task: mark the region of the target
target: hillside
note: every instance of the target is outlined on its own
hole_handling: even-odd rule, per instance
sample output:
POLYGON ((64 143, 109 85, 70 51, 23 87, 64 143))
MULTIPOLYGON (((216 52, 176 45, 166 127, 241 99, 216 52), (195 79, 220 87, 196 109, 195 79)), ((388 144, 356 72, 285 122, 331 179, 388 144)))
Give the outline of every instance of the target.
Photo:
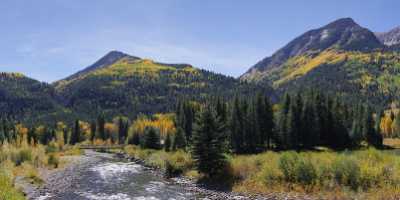
POLYGON ((252 67, 245 74, 241 76, 241 80, 245 80, 273 86, 279 94, 312 88, 320 89, 327 92, 340 94, 345 100, 354 102, 359 101, 367 101, 374 105, 381 106, 385 106, 400 98, 400 54, 384 44, 376 37, 374 33, 366 29, 355 23, 352 19, 344 18, 333 22, 321 28, 309 31, 295 39, 271 56, 262 60, 252 67))
POLYGON ((31 122, 38 121, 43 121, 56 116, 60 116, 68 112, 68 111, 58 104, 55 97, 55 89, 49 84, 40 82, 17 73, 0 73, 0 112, 1 114, 0 118, 9 118, 18 120, 31 122))
POLYGON ((58 81, 53 84, 56 89, 57 94, 67 108, 80 113, 83 118, 92 118, 103 112, 110 116, 121 114, 132 117, 140 113, 146 113, 165 112, 173 110, 176 104, 177 98, 184 97, 199 101, 202 101, 209 97, 217 95, 232 96, 237 92, 248 93, 259 90, 269 94, 273 94, 272 90, 267 86, 259 87, 253 84, 240 83, 237 79, 223 75, 199 69, 187 64, 170 64, 160 63, 147 59, 142 59, 119 52, 113 52, 108 54, 100 60, 107 60, 111 62, 100 65, 93 65, 74 75, 66 79, 58 81), (114 59, 108 58, 111 55, 124 55, 114 59))

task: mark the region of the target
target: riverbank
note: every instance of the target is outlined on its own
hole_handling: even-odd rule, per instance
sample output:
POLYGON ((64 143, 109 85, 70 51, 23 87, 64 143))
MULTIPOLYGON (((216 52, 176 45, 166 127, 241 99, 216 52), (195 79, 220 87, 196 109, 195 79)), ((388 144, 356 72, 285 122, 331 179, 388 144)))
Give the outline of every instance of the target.
POLYGON ((59 168, 54 169, 44 168, 38 168, 38 176, 43 182, 39 184, 31 181, 22 176, 16 177, 15 182, 16 187, 23 191, 27 199, 35 199, 42 200, 50 198, 56 198, 50 194, 57 194, 63 191, 67 188, 73 187, 74 181, 79 174, 77 169, 83 165, 87 165, 96 161, 96 157, 87 154, 92 152, 85 152, 85 155, 78 155, 64 156, 60 158, 65 165, 59 168))
POLYGON ((172 167, 174 171, 179 171, 181 174, 168 179, 175 183, 181 185, 191 192, 199 194, 206 199, 213 200, 235 199, 248 200, 302 200, 306 200, 323 199, 305 194, 286 192, 288 191, 262 193, 254 192, 238 192, 226 187, 222 188, 208 184, 200 183, 196 182, 201 176, 192 168, 194 167, 191 158, 185 153, 180 151, 176 152, 169 152, 149 150, 143 150, 135 151, 139 148, 131 146, 129 146, 124 150, 124 154, 118 154, 125 158, 145 166, 151 169, 159 176, 168 176, 167 168, 172 167), (173 165, 168 167, 167 165, 173 165))
MULTIPOLYGON (((400 199, 400 186, 400 161, 397 150, 387 150, 365 149, 363 150, 336 152, 327 150, 323 151, 295 152, 267 152, 255 155, 227 155, 228 168, 224 172, 225 178, 214 185, 223 185, 230 184, 228 188, 223 189, 220 193, 235 194, 253 199, 368 199, 372 200, 379 199, 400 199)), ((184 177, 189 180, 189 186, 201 179, 201 175, 195 170, 194 162, 189 153, 183 151, 169 152, 158 150, 141 149, 135 146, 126 146, 125 151, 129 156, 139 160, 143 164, 180 177, 184 177)), ((212 195, 216 188, 205 185, 195 184, 195 189, 203 193, 212 195)))

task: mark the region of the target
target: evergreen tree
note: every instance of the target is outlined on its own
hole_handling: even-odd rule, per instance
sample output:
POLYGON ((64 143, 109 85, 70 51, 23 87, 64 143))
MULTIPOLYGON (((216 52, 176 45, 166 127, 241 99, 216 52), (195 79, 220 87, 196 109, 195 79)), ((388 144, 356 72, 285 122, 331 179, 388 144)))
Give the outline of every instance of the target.
POLYGON ((76 120, 74 124, 74 127, 71 135, 70 142, 71 145, 74 145, 80 142, 81 133, 79 132, 81 131, 80 128, 79 120, 76 120))
POLYGON ((144 139, 143 144, 144 148, 155 149, 160 149, 160 135, 159 130, 153 127, 146 127, 144 133, 144 139))
POLYGON ((220 121, 216 117, 214 113, 210 107, 206 107, 199 115, 194 127, 193 141, 192 154, 195 161, 196 167, 198 171, 205 174, 209 178, 219 174, 224 167, 226 163, 226 159, 224 155, 225 133, 224 127, 220 121))
POLYGON ((118 124, 118 138, 119 144, 123 144, 128 134, 128 126, 129 128, 128 120, 125 120, 121 117, 119 117, 118 124))
POLYGON ((97 132, 98 138, 103 139, 101 140, 106 140, 107 138, 107 136, 105 130, 105 120, 103 115, 99 115, 99 116, 97 120, 97 132))
POLYGON ((165 140, 164 144, 164 148, 166 152, 169 152, 171 148, 171 142, 172 144, 171 138, 169 133, 168 133, 165 140))
POLYGON ((243 145, 244 135, 243 137, 244 129, 244 119, 243 115, 246 114, 242 112, 240 105, 240 101, 238 97, 236 96, 233 103, 233 107, 231 113, 230 121, 229 125, 230 133, 230 146, 232 150, 236 153, 241 153, 243 150, 243 145))
POLYGON ((173 149, 174 151, 178 149, 185 149, 186 147, 186 141, 184 132, 182 128, 178 127, 173 141, 173 149))
POLYGON ((1 128, 1 125, 0 127, 0 145, 3 144, 3 143, 6 139, 4 132, 1 128))
POLYGON ((315 130, 315 126, 317 123, 315 113, 316 115, 316 113, 314 109, 315 108, 311 99, 311 97, 306 103, 304 106, 301 121, 303 125, 299 128, 301 128, 300 134, 301 133, 300 138, 303 148, 309 149, 317 145, 317 140, 318 142, 319 135, 316 129, 315 130))
POLYGON ((279 114, 278 128, 279 130, 279 140, 278 146, 284 149, 286 149, 290 148, 291 141, 291 137, 290 136, 291 130, 288 129, 291 124, 293 124, 293 121, 289 122, 289 114, 291 106, 291 101, 290 96, 289 94, 285 94, 281 110, 279 114), (288 125, 289 123, 289 127, 288 125))
POLYGON ((128 144, 136 145, 140 145, 141 143, 141 138, 139 133, 135 132, 131 135, 133 136, 128 140, 128 144))
POLYGON ((380 133, 377 133, 375 128, 376 125, 373 119, 373 114, 371 111, 370 107, 367 106, 367 108, 365 110, 363 126, 363 134, 368 144, 378 148, 382 146, 382 139, 380 133))
POLYGON ((96 132, 97 126, 96 128, 96 123, 92 121, 90 125, 90 141, 91 141, 93 142, 96 136, 96 132))
POLYGON ((65 127, 63 130, 63 136, 64 142, 65 144, 69 144, 69 140, 68 142, 69 136, 69 131, 70 133, 69 128, 65 127))
POLYGON ((375 147, 378 148, 382 148, 383 144, 383 137, 382 135, 380 126, 382 118, 384 117, 384 115, 383 111, 379 111, 381 112, 378 112, 375 121, 375 135, 372 135, 374 136, 370 138, 369 143, 375 147))
POLYGON ((220 120, 222 122, 226 124, 227 122, 227 109, 226 104, 222 102, 221 98, 217 98, 216 106, 216 110, 217 116, 220 120))
POLYGON ((359 146, 364 138, 363 133, 363 122, 362 120, 364 112, 363 107, 364 106, 358 105, 356 109, 356 113, 353 117, 353 122, 350 134, 350 136, 352 143, 353 146, 359 146))
POLYGON ((193 125, 195 113, 195 111, 192 105, 187 101, 182 102, 184 103, 180 103, 179 112, 177 112, 177 126, 183 128, 186 135, 186 139, 190 142, 192 134, 193 125))
POLYGON ((255 103, 253 102, 249 104, 247 111, 246 118, 244 119, 245 124, 244 143, 244 151, 247 153, 255 153, 258 151, 257 147, 260 143, 260 139, 259 138, 260 132, 259 128, 260 128, 255 107, 255 103))

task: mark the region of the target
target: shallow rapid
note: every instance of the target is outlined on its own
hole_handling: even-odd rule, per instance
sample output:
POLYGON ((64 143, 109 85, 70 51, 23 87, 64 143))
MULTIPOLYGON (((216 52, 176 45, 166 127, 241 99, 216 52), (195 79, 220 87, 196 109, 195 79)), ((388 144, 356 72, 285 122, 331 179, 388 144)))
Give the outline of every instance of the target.
POLYGON ((34 199, 41 200, 49 199, 64 200, 72 200, 76 199, 83 200, 172 200, 197 199, 196 195, 186 190, 184 186, 176 184, 158 175, 153 171, 133 162, 129 162, 114 158, 108 154, 90 152, 89 156, 96 160, 85 165, 82 165, 74 169, 76 177, 74 177, 72 186, 56 192, 44 194, 34 199))

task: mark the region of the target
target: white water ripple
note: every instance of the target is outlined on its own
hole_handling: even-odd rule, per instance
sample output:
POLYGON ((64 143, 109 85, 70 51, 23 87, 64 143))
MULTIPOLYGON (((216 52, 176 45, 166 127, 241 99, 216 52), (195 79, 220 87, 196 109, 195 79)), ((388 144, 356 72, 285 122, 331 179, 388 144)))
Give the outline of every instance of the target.
POLYGON ((128 173, 139 173, 142 168, 143 167, 139 165, 134 163, 129 163, 118 162, 114 163, 106 163, 92 167, 90 170, 99 173, 100 177, 104 180, 106 180, 110 178, 121 177, 121 174, 128 173))

